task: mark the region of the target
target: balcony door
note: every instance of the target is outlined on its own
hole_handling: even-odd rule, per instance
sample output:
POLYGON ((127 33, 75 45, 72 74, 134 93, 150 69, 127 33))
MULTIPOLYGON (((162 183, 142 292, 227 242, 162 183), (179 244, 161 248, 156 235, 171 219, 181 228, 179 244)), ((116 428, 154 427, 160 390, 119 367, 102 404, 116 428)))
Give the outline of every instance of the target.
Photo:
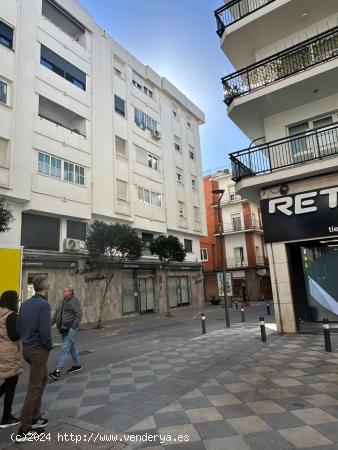
POLYGON ((243 247, 235 247, 234 249, 235 265, 236 267, 240 267, 243 265, 244 257, 244 252, 243 247))
POLYGON ((241 224, 241 216, 238 214, 234 215, 232 215, 232 227, 233 231, 240 231, 242 227, 241 224))
POLYGON ((292 140, 290 142, 292 154, 293 162, 296 163, 313 159, 315 155, 313 146, 309 145, 310 144, 305 133, 309 130, 309 122, 307 121, 300 124, 293 126, 289 127, 289 136, 297 135, 304 132, 304 137, 297 136, 292 140))

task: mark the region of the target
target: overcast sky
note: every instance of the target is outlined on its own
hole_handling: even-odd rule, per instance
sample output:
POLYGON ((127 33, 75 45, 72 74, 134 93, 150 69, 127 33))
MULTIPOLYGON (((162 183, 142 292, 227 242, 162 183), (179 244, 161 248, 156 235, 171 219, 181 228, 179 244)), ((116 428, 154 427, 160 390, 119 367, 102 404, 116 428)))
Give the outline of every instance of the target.
POLYGON ((117 41, 143 63, 149 65, 162 76, 166 77, 193 101, 206 114, 206 124, 201 127, 201 142, 203 165, 203 170, 208 170, 228 166, 228 153, 246 147, 249 141, 233 123, 227 118, 220 78, 233 70, 219 47, 220 41, 215 31, 216 27, 213 11, 222 5, 222 0, 122 0, 78 0, 92 14, 97 24, 103 28, 117 41))

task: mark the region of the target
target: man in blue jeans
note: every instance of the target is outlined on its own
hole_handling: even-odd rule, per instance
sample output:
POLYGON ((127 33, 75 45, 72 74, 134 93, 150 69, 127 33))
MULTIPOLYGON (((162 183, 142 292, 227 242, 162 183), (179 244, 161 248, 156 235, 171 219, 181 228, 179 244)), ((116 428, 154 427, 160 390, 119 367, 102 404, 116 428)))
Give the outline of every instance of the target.
POLYGON ((82 310, 80 302, 74 295, 74 290, 72 286, 66 286, 63 290, 63 299, 57 308, 52 319, 52 325, 55 323, 62 337, 62 347, 60 356, 55 370, 48 375, 56 380, 60 379, 62 370, 66 364, 69 354, 71 355, 73 362, 72 366, 66 373, 73 373, 81 370, 80 362, 75 340, 77 327, 78 328, 82 318, 82 310))

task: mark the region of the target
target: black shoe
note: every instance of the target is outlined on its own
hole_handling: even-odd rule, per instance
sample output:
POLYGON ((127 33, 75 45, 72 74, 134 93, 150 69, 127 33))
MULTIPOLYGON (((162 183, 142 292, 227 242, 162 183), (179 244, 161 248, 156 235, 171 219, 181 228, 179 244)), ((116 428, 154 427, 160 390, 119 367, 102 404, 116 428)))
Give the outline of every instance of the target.
POLYGON ((0 424, 0 428, 7 428, 13 426, 14 426, 20 423, 20 419, 17 418, 11 415, 7 418, 2 420, 0 424))
POLYGON ((31 426, 32 431, 33 430, 37 430, 41 428, 45 428, 48 424, 48 419, 40 417, 40 418, 33 422, 31 426))
POLYGON ((80 366, 72 366, 68 371, 67 369, 67 373, 70 373, 68 374, 72 373, 77 372, 82 370, 82 367, 80 366))
POLYGON ((15 439, 17 443, 29 441, 34 442, 43 431, 44 430, 33 430, 31 429, 24 433, 22 430, 19 430, 17 436, 16 434, 16 439, 15 439))
POLYGON ((60 380, 61 379, 61 375, 60 371, 56 369, 57 370, 55 370, 49 374, 50 377, 56 380, 60 380))

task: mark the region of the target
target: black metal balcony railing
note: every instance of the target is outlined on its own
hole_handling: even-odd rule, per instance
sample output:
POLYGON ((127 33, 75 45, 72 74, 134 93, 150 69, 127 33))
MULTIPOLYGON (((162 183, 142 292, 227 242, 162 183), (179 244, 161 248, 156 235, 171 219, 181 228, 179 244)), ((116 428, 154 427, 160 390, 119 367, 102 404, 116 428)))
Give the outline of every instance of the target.
POLYGON ((338 155, 338 122, 331 125, 286 137, 255 147, 231 153, 229 156, 232 164, 232 177, 236 182, 243 178, 261 174, 266 174, 292 166, 327 157, 338 155))
POLYGON ((221 38, 226 28, 226 27, 234 23, 256 11, 275 0, 230 0, 223 6, 214 11, 215 16, 217 25, 217 33, 221 38))
POLYGON ((314 66, 328 61, 338 56, 338 27, 335 27, 325 32, 317 35, 300 43, 251 65, 241 70, 222 78, 224 90, 224 101, 229 106, 234 99, 252 92, 314 66))

